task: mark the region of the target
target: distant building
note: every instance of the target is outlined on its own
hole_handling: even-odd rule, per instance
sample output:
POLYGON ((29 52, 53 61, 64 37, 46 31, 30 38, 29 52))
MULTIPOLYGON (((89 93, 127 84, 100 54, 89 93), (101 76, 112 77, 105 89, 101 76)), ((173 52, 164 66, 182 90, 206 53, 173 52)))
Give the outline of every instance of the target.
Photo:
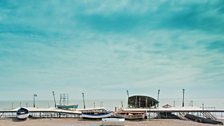
POLYGON ((159 102, 155 99, 151 97, 147 96, 144 96, 136 95, 134 96, 130 96, 128 99, 128 106, 131 108, 147 108, 156 107, 156 106, 159 102))

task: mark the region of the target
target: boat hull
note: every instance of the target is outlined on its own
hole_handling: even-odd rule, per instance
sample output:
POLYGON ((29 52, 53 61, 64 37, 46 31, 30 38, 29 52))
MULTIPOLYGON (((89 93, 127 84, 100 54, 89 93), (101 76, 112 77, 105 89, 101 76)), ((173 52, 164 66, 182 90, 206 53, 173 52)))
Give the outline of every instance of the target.
POLYGON ((25 120, 29 117, 29 113, 28 109, 24 108, 21 108, 17 110, 16 115, 17 119, 21 120, 25 120))
POLYGON ((19 115, 15 116, 18 118, 16 119, 22 120, 26 120, 29 116, 29 114, 21 114, 23 115, 19 115))
POLYGON ((81 114, 82 119, 83 118, 90 119, 100 119, 109 117, 113 115, 113 113, 111 112, 109 113, 97 114, 93 115, 95 114, 81 114))
POLYGON ((146 112, 144 111, 135 111, 131 110, 133 111, 120 110, 116 112, 115 113, 115 117, 118 117, 125 118, 125 120, 142 120, 146 118, 146 112))
POLYGON ((206 118, 199 117, 194 115, 188 114, 184 116, 190 120, 201 123, 215 124, 223 125, 223 122, 218 121, 206 118))
POLYGON ((143 120, 144 119, 144 115, 125 115, 121 114, 117 114, 114 116, 119 117, 125 118, 125 120, 143 120))
POLYGON ((77 109, 78 107, 78 105, 57 105, 57 108, 60 109, 66 109, 64 110, 73 109, 77 109))

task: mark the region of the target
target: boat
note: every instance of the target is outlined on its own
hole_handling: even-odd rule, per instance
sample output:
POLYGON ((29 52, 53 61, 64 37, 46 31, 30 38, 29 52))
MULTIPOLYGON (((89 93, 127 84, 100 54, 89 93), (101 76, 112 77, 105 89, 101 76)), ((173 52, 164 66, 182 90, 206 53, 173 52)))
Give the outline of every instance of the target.
POLYGON ((22 107, 18 109, 16 113, 16 115, 17 119, 21 120, 25 120, 29 117, 29 113, 28 109, 22 107))
POLYGON ((102 125, 100 126, 124 126, 125 120, 124 118, 103 118, 102 121, 102 125))
POLYGON ((127 120, 142 120, 146 118, 146 112, 140 111, 135 111, 127 110, 129 111, 125 110, 120 110, 116 112, 115 112, 114 116, 117 117, 125 118, 127 120))
POLYGON ((69 103, 68 94, 63 93, 65 94, 60 94, 60 104, 58 104, 56 103, 55 94, 53 90, 52 92, 54 100, 55 107, 58 109, 69 110, 74 110, 78 108, 78 105, 76 104, 67 104, 69 103))
POLYGON ((157 118, 160 119, 179 119, 181 118, 171 112, 160 112, 158 113, 157 114, 157 118))
POLYGON ((211 118, 205 118, 197 116, 190 114, 186 114, 185 117, 190 120, 201 123, 215 124, 223 125, 223 122, 210 119, 211 118))
POLYGON ((78 108, 78 105, 58 105, 56 106, 58 109, 69 110, 73 110, 78 108))
POLYGON ((110 117, 114 114, 113 113, 112 111, 108 111, 104 109, 100 108, 101 109, 85 109, 80 112, 82 112, 81 117, 85 119, 100 119, 110 117))

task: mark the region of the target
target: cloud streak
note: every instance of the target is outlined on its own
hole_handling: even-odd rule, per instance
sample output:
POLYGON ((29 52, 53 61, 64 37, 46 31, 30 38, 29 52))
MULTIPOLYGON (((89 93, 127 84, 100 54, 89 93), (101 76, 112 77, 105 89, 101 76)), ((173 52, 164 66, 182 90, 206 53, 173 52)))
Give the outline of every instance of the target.
MULTIPOLYGON (((93 1, 89 2, 85 1, 31 1, 27 2, 9 1, 0 1, 0 85, 4 87, 0 91, 13 99, 13 92, 10 96, 8 90, 17 91, 24 88, 32 92, 37 91, 43 94, 47 94, 52 90, 70 92, 76 95, 83 91, 92 93, 97 92, 103 92, 98 97, 103 96, 103 93, 110 92, 109 98, 114 97, 113 93, 116 90, 138 90, 139 92, 148 93, 147 89, 159 89, 174 88, 181 89, 185 87, 191 89, 196 89, 202 87, 212 87, 211 90, 221 91, 224 71, 223 48, 224 48, 223 25, 224 21, 222 1, 218 0, 210 1, 168 1, 164 0, 158 1, 148 1, 142 0, 141 2, 121 0, 119 5, 114 1, 93 1)), ((0 99, 5 99, 1 95, 0 99)))

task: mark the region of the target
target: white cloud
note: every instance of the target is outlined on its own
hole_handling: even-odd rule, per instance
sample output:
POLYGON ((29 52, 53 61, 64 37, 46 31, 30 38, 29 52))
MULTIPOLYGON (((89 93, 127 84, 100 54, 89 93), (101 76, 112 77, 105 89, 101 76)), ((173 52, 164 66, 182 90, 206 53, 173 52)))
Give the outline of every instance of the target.
MULTIPOLYGON (((145 93, 148 88, 171 87, 189 87, 193 88, 198 85, 206 87, 211 84, 221 84, 223 81, 223 53, 209 50, 207 47, 213 41, 222 41, 224 38, 221 32, 206 31, 202 28, 192 28, 191 24, 186 24, 187 29, 177 25, 168 27, 160 24, 173 23, 166 20, 176 16, 160 8, 164 3, 166 9, 173 11, 174 2, 170 3, 166 1, 152 1, 141 3, 135 3, 127 1, 121 1, 121 5, 114 1, 105 1, 105 3, 100 1, 75 3, 62 3, 53 2, 49 8, 45 3, 41 9, 37 8, 25 7, 21 6, 16 14, 3 19, 15 19, 7 24, 11 24, 16 23, 18 27, 11 28, 4 25, 1 35, 0 57, 1 61, 0 83, 6 87, 0 90, 11 89, 17 90, 24 86, 28 89, 34 86, 40 91, 46 86, 54 87, 58 90, 62 87, 72 87, 61 90, 66 90, 79 92, 81 89, 88 91, 94 90, 99 91, 103 89, 111 90, 111 97, 113 97, 113 90, 121 90, 127 87, 134 90, 145 93), (79 23, 84 22, 79 16, 87 16, 97 14, 113 18, 114 14, 120 14, 121 18, 123 12, 125 16, 133 15, 134 19, 142 18, 140 22, 136 23, 136 27, 123 31, 118 28, 111 32, 107 32, 108 29, 99 30, 102 22, 107 23, 107 19, 101 22, 95 27, 85 27, 79 23), (157 23, 158 27, 151 28, 149 25, 154 25, 153 22, 147 22, 152 19, 157 23), (143 18, 149 16, 156 16, 156 18, 147 18, 143 18), (36 33, 44 33, 41 35, 30 35, 36 33), (155 13, 155 15, 151 15, 147 13, 155 13), (21 16, 18 21, 14 20, 21 16), (219 63, 213 63, 214 60, 219 63), (141 16, 138 16, 139 12, 141 16)), ((94 18, 88 23, 83 23, 86 25, 95 25, 94 18)), ((184 11, 185 1, 179 3, 184 11)), ((182 16, 178 12, 177 16, 182 16)), ((128 21, 128 18, 122 21, 128 21)), ((45 91, 51 89, 43 89, 45 91)), ((114 23, 120 23, 119 21, 114 23)))

